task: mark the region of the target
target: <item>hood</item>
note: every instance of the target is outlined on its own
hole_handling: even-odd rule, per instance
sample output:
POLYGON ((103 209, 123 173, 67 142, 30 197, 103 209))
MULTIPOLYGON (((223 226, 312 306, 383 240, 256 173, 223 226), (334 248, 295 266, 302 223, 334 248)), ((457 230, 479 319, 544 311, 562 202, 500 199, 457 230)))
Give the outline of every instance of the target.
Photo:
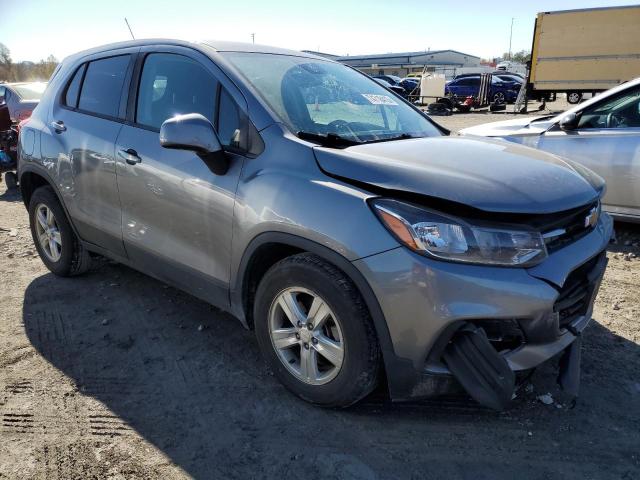
POLYGON ((550 128, 556 116, 539 116, 537 117, 520 117, 515 119, 488 123, 460 130, 460 135, 470 135, 488 137, 501 137, 515 135, 540 135, 550 128))
POLYGON ((320 168, 331 176, 368 184, 379 188, 428 196, 459 203, 490 212, 529 213, 536 214, 557 212, 581 206, 595 200, 604 186, 592 183, 568 163, 553 155, 501 140, 454 137, 435 137, 366 144, 340 149, 315 147, 314 152, 320 168))

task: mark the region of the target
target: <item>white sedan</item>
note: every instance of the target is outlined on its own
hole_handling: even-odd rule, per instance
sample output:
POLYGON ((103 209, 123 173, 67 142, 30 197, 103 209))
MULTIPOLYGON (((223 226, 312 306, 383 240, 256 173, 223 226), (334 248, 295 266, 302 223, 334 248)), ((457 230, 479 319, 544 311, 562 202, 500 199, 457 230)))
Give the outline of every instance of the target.
POLYGON ((535 117, 522 117, 511 120, 484 124, 462 130, 460 134, 500 138, 550 152, 577 162, 596 172, 606 180, 607 190, 603 203, 604 209, 620 220, 640 222, 640 77, 601 94, 559 115, 535 117))

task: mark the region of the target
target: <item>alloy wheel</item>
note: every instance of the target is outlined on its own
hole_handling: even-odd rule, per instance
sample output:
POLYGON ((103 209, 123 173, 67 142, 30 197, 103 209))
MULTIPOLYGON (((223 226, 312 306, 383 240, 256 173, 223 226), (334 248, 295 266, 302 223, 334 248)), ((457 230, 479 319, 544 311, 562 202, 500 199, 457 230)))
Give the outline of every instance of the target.
POLYGON ((325 301, 316 293, 301 287, 290 287, 280 292, 272 302, 269 312, 269 332, 273 346, 281 362, 298 380, 311 385, 320 385, 328 383, 337 376, 343 364, 345 355, 345 342, 339 320, 325 301))
POLYGON ((581 95, 580 94, 576 92, 571 92, 567 97, 568 102, 574 104, 578 103, 580 101, 581 97, 581 95))
POLYGON ((60 258, 62 254, 62 242, 60 230, 53 211, 46 204, 38 204, 35 210, 35 223, 37 238, 44 253, 49 260, 56 263, 60 258))

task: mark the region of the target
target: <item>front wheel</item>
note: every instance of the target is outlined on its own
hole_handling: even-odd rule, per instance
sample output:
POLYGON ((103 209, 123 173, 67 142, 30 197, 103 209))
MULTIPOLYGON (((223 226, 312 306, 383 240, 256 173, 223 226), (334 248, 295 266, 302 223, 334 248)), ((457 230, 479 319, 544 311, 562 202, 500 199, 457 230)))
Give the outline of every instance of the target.
POLYGON ((265 274, 257 290, 254 306, 255 331, 261 351, 266 361, 280 381, 293 393, 312 403, 323 406, 346 407, 358 401, 372 391, 377 382, 380 363, 380 352, 372 320, 362 298, 351 280, 333 265, 312 254, 304 253, 287 258, 277 263, 265 274))
POLYGON ((504 93, 502 92, 497 92, 493 95, 493 99, 494 103, 499 104, 507 103, 506 102, 506 98, 504 93))

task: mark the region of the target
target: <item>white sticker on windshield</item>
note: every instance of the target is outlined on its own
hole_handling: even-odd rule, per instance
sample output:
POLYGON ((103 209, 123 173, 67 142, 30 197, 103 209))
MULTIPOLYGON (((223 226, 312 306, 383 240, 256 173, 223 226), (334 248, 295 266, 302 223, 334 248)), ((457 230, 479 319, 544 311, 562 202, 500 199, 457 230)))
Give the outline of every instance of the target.
POLYGON ((397 102, 390 97, 386 95, 368 94, 362 94, 362 96, 366 98, 371 104, 380 105, 398 105, 397 102))

